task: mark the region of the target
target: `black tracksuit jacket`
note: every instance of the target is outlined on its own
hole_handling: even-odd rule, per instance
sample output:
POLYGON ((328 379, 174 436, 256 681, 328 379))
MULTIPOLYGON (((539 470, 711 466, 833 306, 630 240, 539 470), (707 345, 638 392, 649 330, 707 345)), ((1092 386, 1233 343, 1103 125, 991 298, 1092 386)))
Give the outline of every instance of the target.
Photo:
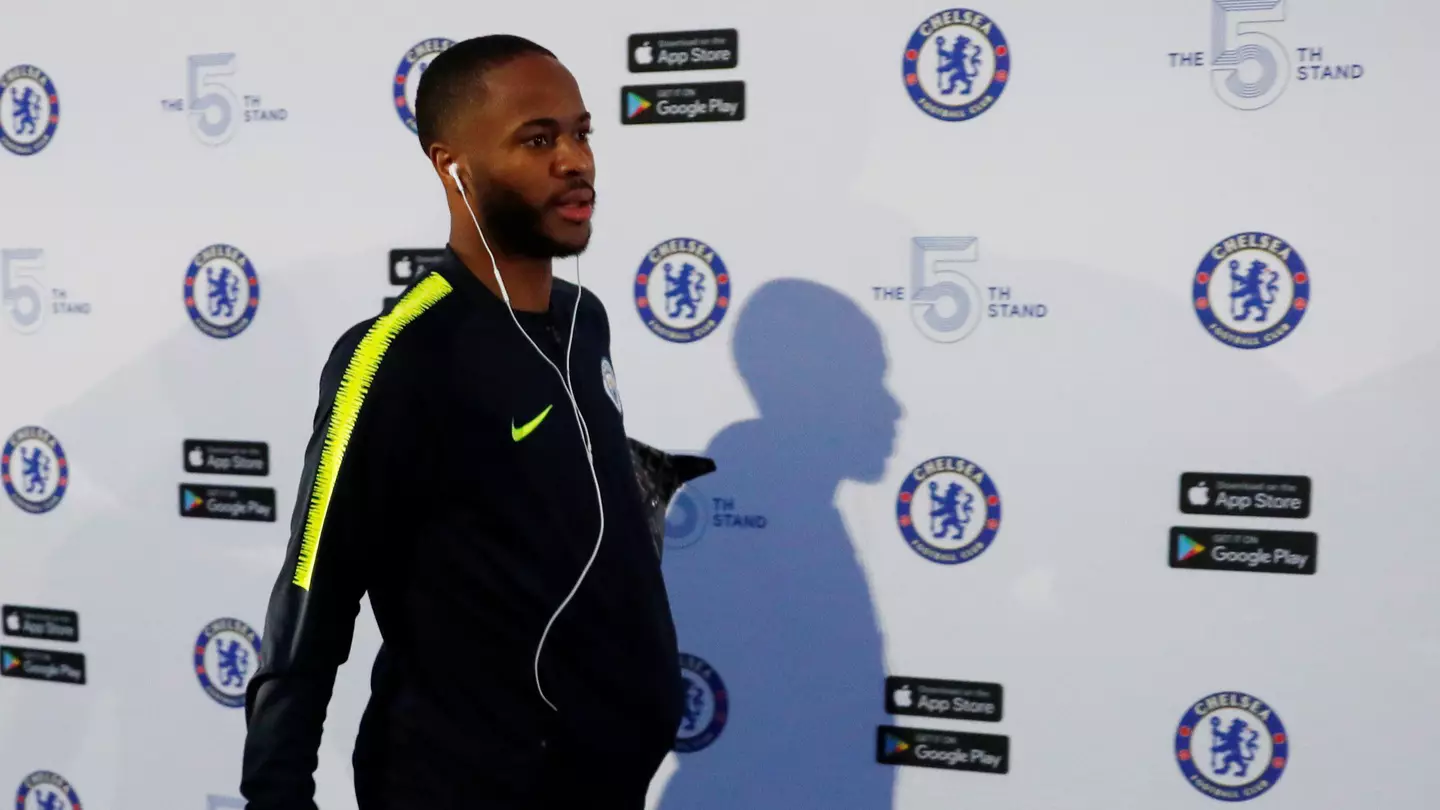
MULTIPOLYGON (((588 807, 640 810, 654 770, 672 746, 684 702, 670 607, 627 443, 620 397, 611 395, 608 315, 593 294, 582 294, 569 366, 574 394, 589 434, 604 513, 603 541, 584 583, 550 630, 537 665, 548 707, 536 685, 535 660, 545 626, 580 577, 600 535, 600 509, 577 418, 558 376, 524 337, 504 305, 448 249, 445 260, 412 284, 388 313, 353 326, 337 343, 325 368, 284 564, 269 600, 259 668, 248 686, 242 786, 249 810, 310 810, 322 727, 337 668, 348 656, 360 598, 367 593, 384 642, 372 671, 371 695, 353 753, 359 810, 588 807)), ((556 278, 548 314, 515 313, 532 340, 565 372, 565 348, 577 287, 556 278)))

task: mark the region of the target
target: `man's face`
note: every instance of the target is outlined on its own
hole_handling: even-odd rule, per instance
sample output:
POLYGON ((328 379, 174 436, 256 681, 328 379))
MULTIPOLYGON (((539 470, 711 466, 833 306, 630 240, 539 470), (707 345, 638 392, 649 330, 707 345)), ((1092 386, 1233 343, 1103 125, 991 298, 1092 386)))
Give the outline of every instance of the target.
POLYGON ((594 162, 589 143, 591 120, 573 76, 555 59, 542 55, 524 55, 490 71, 485 80, 485 99, 476 112, 462 118, 452 136, 461 158, 470 168, 486 233, 501 253, 542 259, 581 253, 589 242, 594 201, 594 162))

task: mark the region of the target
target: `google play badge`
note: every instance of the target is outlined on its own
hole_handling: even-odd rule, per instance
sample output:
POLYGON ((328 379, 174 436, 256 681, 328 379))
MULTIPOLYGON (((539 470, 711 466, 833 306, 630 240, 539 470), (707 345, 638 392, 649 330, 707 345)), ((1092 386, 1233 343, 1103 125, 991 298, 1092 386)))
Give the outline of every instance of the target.
POLYGON ((1181 534, 1178 539, 1176 550, 1176 562, 1184 562, 1205 551, 1205 546, 1195 541, 1187 535, 1181 534))
POLYGON ((626 97, 626 113, 628 118, 634 118, 652 106, 651 102, 643 97, 633 92, 627 92, 626 97))

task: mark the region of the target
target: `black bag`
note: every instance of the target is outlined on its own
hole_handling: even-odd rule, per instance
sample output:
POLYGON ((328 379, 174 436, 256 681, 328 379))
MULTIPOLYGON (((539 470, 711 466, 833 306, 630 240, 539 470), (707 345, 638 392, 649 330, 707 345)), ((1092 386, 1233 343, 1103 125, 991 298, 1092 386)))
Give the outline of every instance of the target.
POLYGON ((717 466, 712 459, 700 456, 669 454, 630 437, 628 442, 634 468, 657 557, 663 557, 666 512, 674 495, 685 483, 715 471, 717 466))

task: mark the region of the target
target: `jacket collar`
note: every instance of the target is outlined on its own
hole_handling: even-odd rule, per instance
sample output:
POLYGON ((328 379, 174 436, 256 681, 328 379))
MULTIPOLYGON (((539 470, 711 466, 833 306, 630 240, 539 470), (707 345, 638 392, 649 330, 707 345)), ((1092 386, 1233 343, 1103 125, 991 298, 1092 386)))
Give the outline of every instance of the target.
MULTIPOLYGON (((449 282, 454 289, 476 303, 485 311, 505 312, 508 308, 503 299, 483 283, 464 263, 447 242, 442 261, 432 268, 432 272, 438 272, 449 282)), ((517 311, 517 315, 523 320, 527 318, 543 318, 548 314, 564 309, 568 321, 569 307, 573 306, 572 285, 560 279, 552 277, 549 313, 529 313, 517 311)))

